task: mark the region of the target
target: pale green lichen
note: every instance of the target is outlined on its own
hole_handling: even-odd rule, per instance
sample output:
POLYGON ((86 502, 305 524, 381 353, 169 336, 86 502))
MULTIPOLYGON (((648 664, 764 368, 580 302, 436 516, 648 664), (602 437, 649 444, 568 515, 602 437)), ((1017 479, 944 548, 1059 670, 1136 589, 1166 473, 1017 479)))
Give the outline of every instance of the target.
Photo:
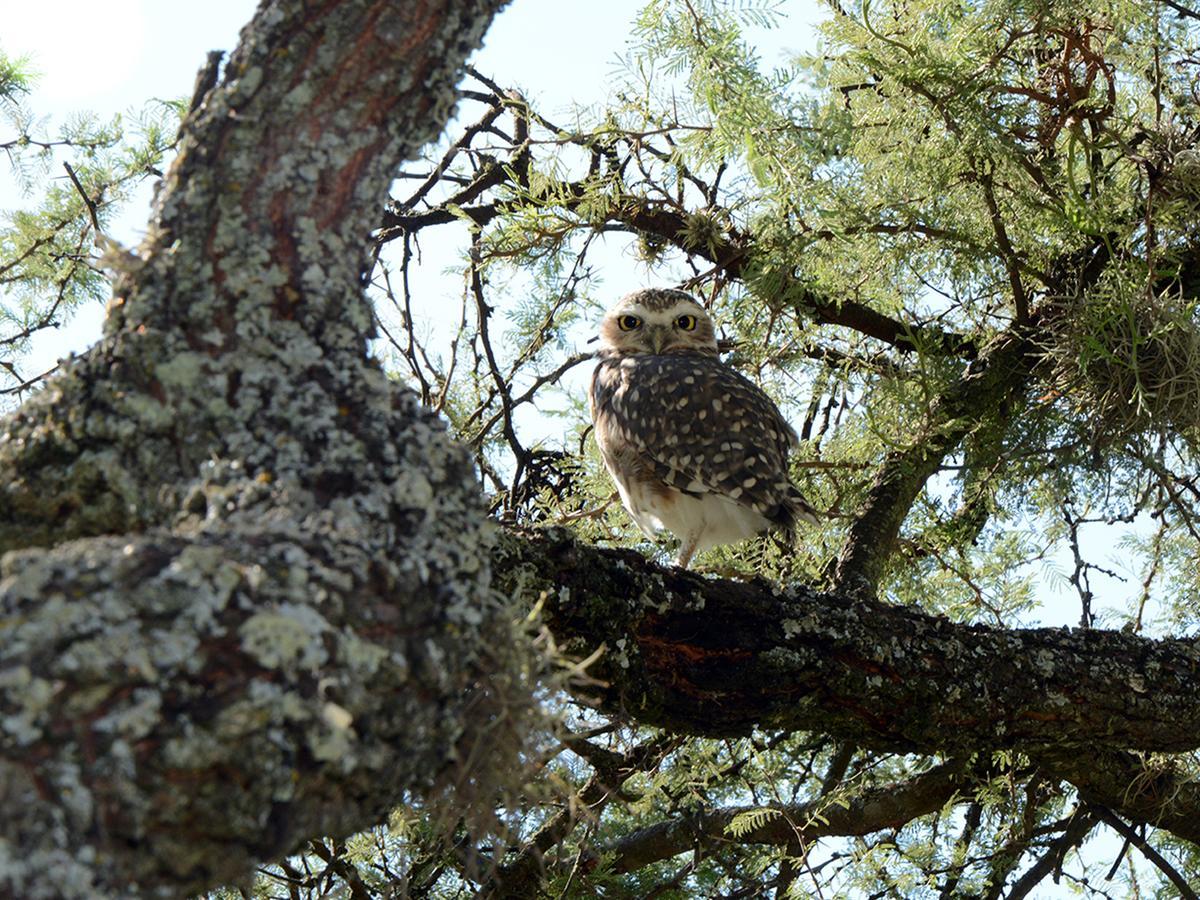
POLYGON ((156 689, 143 688, 133 692, 130 702, 95 720, 93 727, 96 731, 103 732, 120 733, 125 739, 136 740, 148 735, 159 722, 161 712, 162 698, 156 689))
POLYGON ((279 608, 254 614, 241 626, 240 633, 242 648, 262 666, 273 669, 278 668, 294 671, 314 670, 328 661, 328 653, 324 645, 323 635, 331 626, 311 607, 293 604, 283 604, 279 608))
POLYGON ((392 659, 394 665, 400 663, 397 674, 403 676, 404 668, 402 656, 398 659, 389 653, 388 649, 377 644, 364 640, 352 631, 345 630, 341 635, 338 646, 338 660, 360 677, 368 677, 376 672, 386 660, 392 659))
POLYGON ((184 351, 175 354, 171 357, 160 362, 154 368, 154 375, 165 388, 192 391, 201 380, 201 376, 207 372, 212 362, 211 357, 200 353, 184 351))
MULTIPOLYGON (((480 679, 479 654, 506 651, 502 601, 487 585, 490 536, 467 457, 452 446, 441 424, 394 388, 363 352, 372 314, 359 286, 364 216, 373 213, 399 154, 421 144, 454 101, 448 77, 480 30, 473 4, 462 2, 425 46, 438 84, 431 111, 414 104, 372 129, 349 103, 330 110, 316 141, 282 141, 272 160, 261 158, 261 129, 314 115, 312 93, 266 76, 262 47, 242 50, 229 69, 234 81, 214 91, 186 131, 124 299, 106 324, 106 344, 67 366, 0 434, 0 462, 13 475, 0 492, 0 516, 19 523, 0 535, 0 547, 56 543, 55 550, 10 552, 1 563, 6 609, 0 694, 0 733, 9 747, 37 744, 45 792, 32 791, 21 773, 0 775, 4 804, 24 811, 20 851, 0 841, 0 883, 28 896, 100 897, 202 889, 196 878, 236 878, 303 837, 368 825, 387 811, 381 784, 424 789, 473 727, 495 728, 513 702, 497 693, 494 708, 465 690, 480 679), (356 215, 331 224, 297 212, 286 266, 274 249, 264 204, 283 196, 298 211, 321 207, 324 176, 379 145, 382 132, 394 153, 375 154, 353 194, 356 215), (289 804, 283 823, 268 821, 274 803, 289 804)), ((334 26, 320 34, 310 71, 333 71, 343 57, 334 26)), ((252 34, 304 13, 296 3, 266 7, 252 34)), ((413 75, 385 65, 367 75, 391 95, 413 75)), ((495 746, 493 758, 508 778, 512 748, 495 746)))
POLYGON ((0 692, 19 698, 20 704, 14 711, 3 716, 0 721, 6 740, 11 740, 20 746, 28 745, 42 736, 41 728, 36 725, 50 707, 54 697, 53 683, 45 679, 34 677, 26 666, 17 666, 0 672, 0 692))
POLYGON ((321 709, 321 726, 310 730, 310 749, 316 759, 326 761, 340 760, 350 762, 347 758, 351 755, 356 736, 352 728, 353 717, 347 710, 336 704, 326 702, 321 709))

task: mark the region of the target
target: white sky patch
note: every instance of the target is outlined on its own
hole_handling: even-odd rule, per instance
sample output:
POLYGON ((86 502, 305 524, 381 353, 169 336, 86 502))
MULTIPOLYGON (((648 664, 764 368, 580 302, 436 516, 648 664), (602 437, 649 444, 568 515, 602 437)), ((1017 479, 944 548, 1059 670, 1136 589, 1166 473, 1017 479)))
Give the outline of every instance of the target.
POLYGON ((54 0, 48 3, 12 3, 4 12, 2 47, 11 55, 29 57, 32 68, 40 73, 35 89, 40 102, 84 104, 99 99, 133 77, 146 39, 145 0, 104 0, 103 4, 81 0, 54 0))

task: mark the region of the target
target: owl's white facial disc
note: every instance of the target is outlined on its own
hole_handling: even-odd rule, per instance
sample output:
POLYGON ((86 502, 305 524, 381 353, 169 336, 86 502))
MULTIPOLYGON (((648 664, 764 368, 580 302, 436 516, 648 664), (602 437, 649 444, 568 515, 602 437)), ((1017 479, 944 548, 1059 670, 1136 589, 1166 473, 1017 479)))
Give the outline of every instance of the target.
POLYGON ((717 347, 713 323, 705 308, 682 291, 647 290, 633 293, 621 299, 607 313, 601 326, 601 352, 606 355, 653 354, 688 352, 716 355, 717 347))

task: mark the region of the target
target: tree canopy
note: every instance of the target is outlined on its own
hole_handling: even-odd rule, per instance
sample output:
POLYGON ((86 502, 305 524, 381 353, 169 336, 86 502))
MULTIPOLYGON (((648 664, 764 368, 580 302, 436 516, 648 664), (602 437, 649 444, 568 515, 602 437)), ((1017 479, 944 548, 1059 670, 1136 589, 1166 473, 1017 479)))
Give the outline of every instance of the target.
POLYGON ((5 628, 0 634, 0 798, 30 814, 0 830, 0 879, 28 896, 149 895, 423 897, 1027 897, 1059 886, 1093 897, 1200 892, 1200 642, 1197 638, 1200 402, 1200 10, 1172 0, 903 0, 828 5, 818 52, 768 67, 753 36, 787 24, 787 3, 650 0, 638 18, 610 105, 560 120, 494 74, 463 64, 501 2, 423 4, 265 2, 227 63, 211 57, 175 127, 158 118, 130 131, 78 122, 58 139, 36 133, 20 63, 0 63, 6 150, 25 165, 67 153, 77 175, 4 224, 0 260, 12 348, 85 297, 112 294, 102 341, 35 387, 13 360, 4 367, 27 400, 4 420, 0 520, 5 628), (633 257, 647 281, 691 290, 719 322, 727 360, 771 392, 803 438, 792 472, 824 521, 700 556, 698 572, 680 572, 626 520, 590 436, 582 389, 595 321, 611 300, 604 265, 633 257), (88 247, 128 183, 161 177, 148 235, 140 248, 88 247), (458 241, 461 306, 441 312, 421 255, 436 240, 458 241), (1053 578, 1074 598, 1067 629, 1045 604, 1053 578))

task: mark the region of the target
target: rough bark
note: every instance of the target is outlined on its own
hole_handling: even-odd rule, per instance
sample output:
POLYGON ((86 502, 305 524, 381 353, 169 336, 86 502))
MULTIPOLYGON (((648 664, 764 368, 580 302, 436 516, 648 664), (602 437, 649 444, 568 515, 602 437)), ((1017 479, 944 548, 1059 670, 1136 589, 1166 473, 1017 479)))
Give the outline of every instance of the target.
POLYGON ((588 673, 595 681, 579 691, 606 712, 680 732, 713 736, 746 735, 755 727, 826 733, 867 749, 960 756, 1007 747, 1031 754, 1051 773, 1079 785, 1090 799, 1196 840, 1196 787, 1164 773, 1148 778, 1126 751, 1188 751, 1200 746, 1200 700, 1194 688, 1200 672, 1200 641, 1193 639, 1152 640, 1120 632, 1072 629, 1010 630, 958 623, 911 608, 893 606, 856 594, 823 594, 801 586, 781 589, 762 581, 733 582, 655 566, 635 552, 582 547, 560 530, 505 536, 494 556, 495 577, 506 589, 542 598, 547 625, 565 650, 582 658, 604 649, 588 673))
POLYGON ((1179 772, 1171 759, 1100 748, 1083 752, 1055 750, 1034 756, 1044 770, 1075 785, 1081 797, 1100 806, 1108 807, 1137 822, 1164 829, 1184 839, 1200 844, 1200 783, 1179 772))
MULTIPOLYGON (((480 673, 498 671, 487 647, 502 645, 486 560, 488 529, 468 458, 409 394, 391 385, 365 351, 373 320, 361 283, 367 263, 364 236, 397 164, 440 130, 453 108, 458 71, 502 0, 264 2, 216 86, 202 95, 181 132, 178 156, 161 187, 149 232, 137 255, 110 254, 118 276, 103 339, 4 423, 0 450, 0 546, 4 547, 0 673, 0 893, 29 897, 177 896, 249 874, 255 862, 280 855, 314 834, 350 832, 378 821, 403 794, 464 774, 454 760, 503 710, 495 691, 467 690, 480 673)), ((492 730, 495 763, 507 762, 492 730)))
POLYGON ((1064 628, 1004 629, 955 622, 922 611, 846 594, 821 593, 803 586, 780 589, 763 581, 741 582, 705 578, 683 570, 658 568, 635 552, 585 547, 556 529, 534 536, 506 539, 496 555, 497 579, 527 593, 547 592, 544 608, 550 630, 582 657, 604 646, 606 655, 588 672, 602 682, 592 696, 606 710, 681 732, 714 736, 746 735, 754 726, 823 732, 872 750, 957 754, 988 748, 1040 749, 1078 747, 1152 751, 1186 751, 1200 746, 1200 698, 1193 687, 1200 672, 1200 639, 1153 640, 1121 632, 1064 628))

